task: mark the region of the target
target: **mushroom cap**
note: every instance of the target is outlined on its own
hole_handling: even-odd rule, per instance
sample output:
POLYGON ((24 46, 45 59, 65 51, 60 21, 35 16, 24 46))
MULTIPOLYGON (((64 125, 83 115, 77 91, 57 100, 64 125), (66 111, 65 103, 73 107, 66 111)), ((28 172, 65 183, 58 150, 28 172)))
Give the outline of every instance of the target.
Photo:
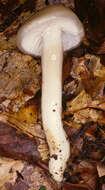
POLYGON ((67 8, 62 5, 52 5, 38 12, 29 19, 19 30, 17 36, 17 45, 20 50, 24 53, 25 53, 36 56, 41 56, 43 44, 43 38, 48 28, 51 27, 57 26, 61 31, 63 48, 64 51, 72 49, 78 46, 82 39, 84 35, 84 29, 82 24, 78 18, 73 11, 67 8))

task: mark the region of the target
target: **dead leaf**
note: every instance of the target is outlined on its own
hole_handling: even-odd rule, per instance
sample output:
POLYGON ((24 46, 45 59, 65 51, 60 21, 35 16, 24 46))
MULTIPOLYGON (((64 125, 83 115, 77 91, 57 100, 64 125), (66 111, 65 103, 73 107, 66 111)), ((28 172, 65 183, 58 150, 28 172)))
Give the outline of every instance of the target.
POLYGON ((78 190, 76 189, 81 190, 92 190, 87 186, 89 185, 81 184, 77 184, 65 183, 63 186, 63 190, 78 190))
POLYGON ((105 190, 105 184, 102 185, 102 190, 105 190))
POLYGON ((30 138, 26 135, 21 133, 23 132, 19 131, 7 124, 2 122, 0 122, 0 148, 1 150, 0 155, 3 156, 12 158, 16 159, 20 159, 27 160, 27 159, 31 161, 32 159, 32 161, 36 160, 40 160, 41 158, 40 154, 37 149, 38 143, 39 143, 37 139, 36 141, 35 138, 30 138))
POLYGON ((0 82, 1 80, 0 87, 0 100, 1 106, 4 110, 8 110, 8 109, 15 112, 26 102, 33 97, 34 97, 37 92, 40 88, 40 67, 37 63, 37 61, 36 61, 29 56, 20 54, 21 53, 14 52, 14 51, 10 54, 6 51, 1 51, 0 62, 0 82), (4 79, 5 77, 5 81, 4 79))
POLYGON ((82 0, 75 0, 75 4, 76 12, 80 18, 84 23, 87 36, 92 40, 100 42, 103 38, 105 35, 105 13, 104 15, 105 11, 105 1, 103 0, 99 1, 101 0, 96 0, 91 3, 91 1, 87 0, 86 1, 82 0))
POLYGON ((39 143, 37 148, 40 153, 42 159, 45 160, 49 158, 49 151, 45 136, 44 131, 42 128, 41 123, 41 121, 39 119, 39 115, 40 109, 38 105, 37 107, 35 99, 29 101, 24 105, 21 108, 18 112, 14 113, 3 112, 0 116, 1 119, 0 119, 2 122, 4 117, 5 118, 4 120, 5 122, 10 124, 11 125, 15 128, 18 129, 32 138, 34 138, 34 137, 38 139, 39 143), (38 119, 39 120, 39 124, 38 121, 38 119))
POLYGON ((54 185, 54 181, 50 178, 50 176, 45 173, 42 169, 35 165, 32 165, 22 161, 15 161, 15 160, 3 157, 1 158, 0 156, 0 189, 3 190, 12 190, 23 189, 27 190, 28 187, 28 190, 39 190, 42 185, 46 188, 50 190, 57 190, 57 187, 55 183, 54 185))
POLYGON ((25 155, 27 162, 11 160, 0 161, 1 166, 0 169, 2 189, 0 190, 15 190, 20 189, 39 190, 41 186, 45 186, 46 189, 51 190, 55 190, 59 189, 56 182, 52 180, 44 167, 46 167, 43 162, 40 161, 40 166, 42 165, 43 170, 37 166, 29 164, 30 155, 35 156, 35 151, 39 153, 42 159, 45 160, 49 158, 49 151, 44 134, 40 109, 40 101, 41 95, 38 100, 36 97, 41 87, 41 72, 40 59, 36 59, 18 52, 16 45, 16 33, 19 28, 34 12, 54 3, 61 3, 71 8, 78 13, 84 24, 86 31, 86 35, 81 46, 72 51, 67 53, 64 65, 63 82, 63 110, 64 108, 63 117, 64 129, 66 130, 71 146, 71 155, 64 175, 63 190, 73 190, 96 190, 99 184, 104 190, 104 184, 98 177, 96 167, 97 159, 99 164, 104 160, 105 148, 105 91, 105 76, 104 57, 104 40, 105 42, 104 31, 104 0, 100 1, 96 0, 93 2, 81 0, 75 1, 75 7, 74 4, 74 0, 51 0, 47 1, 43 0, 17 0, 12 1, 6 0, 2 0, 0 3, 0 31, 2 31, 0 34, 0 73, 0 122, 4 123, 1 138, 2 142, 0 146, 5 147, 5 153, 9 149, 8 153, 18 159, 22 159, 22 155, 25 155), (24 147, 28 139, 29 139, 28 143, 32 141, 31 152, 24 147), (8 125, 7 134, 4 134, 6 128, 4 125, 8 125), (16 146, 15 151, 15 155, 13 155, 14 150, 13 146, 16 146), (2 143, 4 142, 8 143, 8 147, 2 143), (9 131, 11 125, 13 132, 9 131), (18 151, 16 152, 20 145, 22 145, 18 151), (101 23, 97 25, 97 20, 101 23), (99 56, 93 55, 94 52, 99 56), (36 143, 37 147, 33 145, 36 143))
POLYGON ((105 176, 105 165, 101 163, 97 163, 97 169, 99 177, 105 176))

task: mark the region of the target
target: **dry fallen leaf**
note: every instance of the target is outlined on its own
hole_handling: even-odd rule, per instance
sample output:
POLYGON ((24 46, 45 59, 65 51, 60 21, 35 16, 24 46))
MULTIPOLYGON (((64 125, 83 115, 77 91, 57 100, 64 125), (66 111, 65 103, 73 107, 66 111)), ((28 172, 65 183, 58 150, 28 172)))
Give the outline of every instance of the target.
MULTIPOLYGON (((105 36, 103 24, 104 20, 104 1, 96 0, 92 3, 88 0, 45 0, 2 0, 0 3, 0 79, 0 122, 5 124, 0 127, 1 135, 1 141, 0 146, 7 157, 9 153, 12 158, 23 159, 21 155, 25 155, 27 161, 18 161, 6 158, 0 158, 0 190, 16 190, 20 189, 31 190, 39 190, 42 186, 49 190, 62 190, 98 190, 104 190, 105 187, 103 178, 105 174, 103 170, 105 157, 105 66, 105 61, 104 57, 105 53, 105 36), (49 152, 43 129, 40 108, 41 110, 40 101, 41 97, 40 93, 41 85, 41 72, 40 59, 35 59, 30 56, 24 55, 17 50, 16 43, 16 33, 19 28, 34 12, 39 10, 48 5, 54 3, 61 3, 75 10, 83 21, 86 31, 86 36, 81 45, 73 51, 65 53, 65 56, 63 68, 63 117, 64 129, 66 130, 71 146, 71 156, 64 174, 64 181, 61 188, 52 180, 47 171, 33 164, 29 164, 30 155, 35 157, 33 149, 40 154, 42 160, 46 161, 48 164, 49 152), (34 142, 27 151, 23 148, 26 142, 32 142, 28 139, 34 139, 34 142), (97 25, 98 21, 92 24, 91 15, 95 18, 99 15, 100 24, 97 25), (16 153, 17 149, 12 152, 9 142, 18 148, 22 144, 16 153), (4 133, 7 129, 8 134, 4 133), (15 133, 12 132, 10 126, 15 133), (7 146, 4 142, 5 142, 9 145, 7 146), (14 156, 12 153, 15 151, 14 156), (7 128, 2 126, 7 126, 7 128)), ((42 168, 46 167, 42 161, 42 168)), ((40 160, 37 154, 38 161, 40 160)))
POLYGON ((29 56, 20 54, 21 53, 14 52, 14 51, 10 53, 7 51, 1 51, 0 54, 0 73, 1 71, 0 78, 1 83, 0 86, 0 99, 1 109, 9 110, 14 111, 16 112, 23 104, 33 97, 34 97, 37 92, 40 88, 40 67, 37 63, 37 61, 33 59, 29 56))
POLYGON ((99 163, 97 163, 97 169, 99 177, 105 176, 105 164, 99 163))
POLYGON ((22 161, 16 161, 12 159, 10 159, 3 157, 1 158, 0 156, 0 189, 3 190, 16 190, 20 189, 31 190, 39 190, 42 185, 45 186, 46 189, 51 190, 57 190, 56 183, 54 186, 54 183, 48 175, 42 169, 35 165, 32 165, 22 161))
POLYGON ((39 153, 37 148, 39 143, 37 139, 28 137, 28 135, 22 133, 21 131, 17 130, 10 125, 6 123, 2 122, 0 122, 0 148, 1 150, 0 155, 7 157, 13 158, 16 159, 20 159, 25 160, 29 159, 31 161, 40 160, 41 158, 41 157, 40 153, 39 153))

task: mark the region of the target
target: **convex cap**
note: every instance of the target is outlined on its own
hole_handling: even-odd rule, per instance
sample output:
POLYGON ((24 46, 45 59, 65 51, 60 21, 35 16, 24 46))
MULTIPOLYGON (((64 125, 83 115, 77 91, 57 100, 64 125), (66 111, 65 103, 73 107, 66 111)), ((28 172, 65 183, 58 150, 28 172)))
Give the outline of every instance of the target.
POLYGON ((17 38, 17 45, 20 50, 24 53, 25 53, 36 56, 41 56, 43 44, 43 37, 49 27, 57 26, 61 31, 62 35, 62 39, 63 49, 64 51, 72 49, 76 47, 81 41, 84 35, 84 30, 82 24, 79 20, 77 16, 71 10, 67 8, 62 5, 52 5, 54 6, 49 6, 49 7, 42 10, 31 17, 21 28, 18 33, 17 38))

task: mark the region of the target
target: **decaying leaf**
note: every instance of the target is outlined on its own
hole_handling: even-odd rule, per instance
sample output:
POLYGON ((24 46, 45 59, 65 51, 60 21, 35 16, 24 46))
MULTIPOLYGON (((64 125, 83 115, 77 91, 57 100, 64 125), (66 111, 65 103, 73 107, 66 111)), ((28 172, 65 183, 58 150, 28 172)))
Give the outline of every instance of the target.
POLYGON ((85 28, 86 32, 86 34, 91 41, 93 41, 91 40, 98 42, 96 41, 101 42, 105 35, 105 1, 103 0, 95 0, 91 2, 90 0, 85 0, 87 1, 81 0, 75 0, 75 6, 76 12, 81 19, 84 23, 85 28))
POLYGON ((73 59, 73 67, 71 73, 72 77, 78 81, 81 85, 78 86, 82 89, 79 91, 77 87, 77 91, 78 95, 72 100, 73 101, 67 102, 67 109, 69 112, 73 112, 84 109, 85 108, 97 108, 101 109, 101 103, 102 105, 102 110, 104 108, 104 104, 105 98, 104 94, 105 78, 105 68, 100 63, 100 59, 97 57, 90 55, 86 55, 82 58, 77 58, 73 59))
POLYGON ((87 186, 89 185, 79 184, 65 183, 63 186, 63 190, 78 190, 76 189, 81 190, 89 190, 91 189, 87 186))
POLYGON ((35 165, 32 165, 22 161, 16 161, 12 159, 10 159, 3 157, 1 158, 0 156, 0 189, 3 190, 16 190, 20 189, 31 190, 39 190, 42 185, 45 186, 46 189, 53 190, 57 190, 57 188, 56 183, 54 186, 54 183, 50 177, 43 171, 44 170, 35 165))
POLYGON ((102 182, 99 183, 98 178, 97 171, 98 169, 96 159, 100 165, 100 160, 104 160, 105 150, 105 126, 104 128, 105 122, 105 96, 104 92, 105 78, 105 70, 104 66, 100 62, 100 58, 97 56, 87 54, 83 57, 75 57, 71 60, 73 64, 71 72, 71 78, 67 79, 64 88, 64 99, 66 96, 65 105, 66 103, 63 114, 64 123, 64 127, 69 137, 71 144, 71 154, 72 152, 71 158, 70 167, 68 163, 68 168, 66 176, 67 183, 64 184, 64 189, 97 189, 97 185, 101 190, 102 186, 102 182), (83 160, 87 160, 87 166, 83 165, 83 170, 77 170, 77 175, 74 171, 74 167, 79 166, 79 163, 83 160), (89 169, 84 167, 89 167, 89 163, 91 163, 93 167, 92 172, 90 177, 89 169), (85 186, 79 183, 83 183, 87 186, 85 186), (82 177, 80 179, 78 175, 82 177), (77 184, 71 184, 71 182, 77 184))
POLYGON ((6 156, 11 158, 0 157, 0 189, 3 190, 38 190, 44 188, 44 190, 70 190, 105 190, 105 174, 104 169, 105 163, 105 26, 105 13, 105 5, 104 0, 96 0, 91 2, 90 0, 38 0, 1 0, 0 5, 0 124, 0 150, 1 148, 0 155, 6 156), (70 7, 78 14, 84 25, 86 34, 82 44, 73 51, 65 53, 64 57, 63 72, 63 111, 63 118, 64 128, 70 141, 71 149, 71 155, 64 174, 64 180, 60 186, 52 180, 48 172, 48 166, 44 163, 48 164, 49 152, 42 124, 41 111, 41 106, 40 102, 41 98, 41 70, 40 59, 23 54, 16 48, 16 35, 19 27, 37 11, 51 4, 57 4, 61 3, 68 7, 70 7), (18 161, 14 159, 19 159, 18 161))
POLYGON ((101 163, 97 163, 97 169, 99 177, 105 176, 105 165, 101 163))
POLYGON ((0 120, 8 123, 14 127, 14 128, 19 129, 24 133, 31 137, 31 138, 35 137, 38 141, 39 142, 38 145, 37 150, 40 152, 42 160, 44 160, 48 159, 49 153, 48 146, 46 142, 45 135, 41 125, 41 120, 38 124, 38 118, 39 120, 38 114, 39 116, 38 107, 40 105, 37 105, 35 100, 36 99, 28 101, 23 107, 22 105, 21 109, 17 112, 13 113, 9 113, 5 112, 0 115, 0 120))
POLYGON ((21 172, 21 170, 22 170, 24 166, 23 167, 23 162, 21 161, 15 161, 15 160, 3 157, 0 157, 0 186, 1 190, 3 187, 3 185, 5 189, 4 183, 5 184, 9 182, 11 182, 11 183, 16 180, 17 176, 17 175, 16 171, 21 172))
POLYGON ((1 122, 0 123, 0 155, 3 156, 12 158, 17 159, 27 160, 27 158, 31 161, 32 159, 32 161, 36 160, 40 160, 41 158, 40 154, 37 149, 38 143, 40 142, 34 138, 30 138, 25 134, 21 134, 23 133, 19 131, 12 127, 8 124, 1 122))
POLYGON ((67 174, 66 181, 63 186, 64 186, 64 190, 68 189, 72 190, 71 189, 75 190, 79 189, 82 190, 86 189, 87 190, 94 190, 96 188, 97 178, 96 168, 95 165, 86 161, 81 161, 79 158, 74 160, 72 158, 69 163, 68 171, 66 171, 66 176, 67 174))
POLYGON ((1 83, 0 84, 0 99, 1 109, 14 111, 16 112, 24 103, 30 99, 35 96, 36 92, 40 89, 40 66, 36 63, 38 62, 30 57, 31 56, 23 55, 22 54, 12 51, 14 52, 1 51, 0 60, 0 79, 1 83))

